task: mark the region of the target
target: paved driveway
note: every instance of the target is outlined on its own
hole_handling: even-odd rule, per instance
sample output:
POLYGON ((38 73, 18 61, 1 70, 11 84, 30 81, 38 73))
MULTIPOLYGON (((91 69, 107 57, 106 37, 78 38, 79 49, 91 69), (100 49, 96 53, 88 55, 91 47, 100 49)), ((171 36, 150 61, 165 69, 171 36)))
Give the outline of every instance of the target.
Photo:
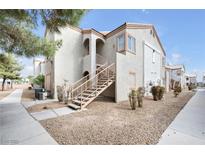
POLYGON ((191 99, 188 103, 181 111, 170 125, 163 134, 159 142, 159 144, 205 144, 205 90, 200 88, 197 92, 191 99))
POLYGON ((38 122, 31 117, 22 105, 21 102, 22 89, 17 89, 8 96, 0 101, 0 144, 35 144, 33 145, 39 144, 37 145, 44 144, 57 144, 57 143, 46 131, 38 122))

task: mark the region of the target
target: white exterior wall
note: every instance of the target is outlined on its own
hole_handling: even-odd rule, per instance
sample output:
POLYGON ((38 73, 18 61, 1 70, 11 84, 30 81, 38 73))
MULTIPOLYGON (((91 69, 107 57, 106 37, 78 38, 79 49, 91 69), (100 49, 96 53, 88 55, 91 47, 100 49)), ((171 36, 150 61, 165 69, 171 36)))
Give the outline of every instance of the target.
POLYGON ((116 63, 116 55, 117 49, 117 45, 116 41, 117 43, 116 37, 122 34, 123 33, 124 33, 124 31, 106 39, 103 48, 102 46, 102 50, 101 54, 106 60, 108 64, 116 63))
POLYGON ((78 80, 82 77, 83 61, 83 51, 82 34, 68 27, 61 30, 61 34, 55 34, 55 40, 62 40, 63 43, 60 49, 56 53, 54 60, 54 70, 55 94, 55 98, 56 96, 56 86, 58 85, 62 85, 64 82, 64 80, 68 80, 70 84, 78 80))
POLYGON ((160 55, 160 51, 157 50, 153 47, 144 43, 144 79, 145 95, 150 95, 150 91, 152 86, 157 85, 161 85, 161 72, 160 55), (153 51, 155 55, 154 62, 153 60, 153 51))
POLYGON ((37 76, 41 74, 45 75, 45 65, 44 61, 36 60, 33 61, 34 73, 33 72, 34 76, 37 76))
MULTIPOLYGON (((154 36, 150 34, 150 29, 127 29, 127 30, 117 34, 116 35, 112 37, 115 38, 115 45, 117 48, 117 38, 121 33, 126 32, 130 35, 134 37, 136 42, 136 54, 134 54, 128 51, 127 50, 125 54, 116 52, 116 102, 120 102, 123 101, 128 100, 128 94, 132 88, 144 87, 146 86, 148 82, 157 83, 158 81, 160 85, 165 86, 165 69, 163 65, 162 67, 162 58, 165 57, 163 50, 160 45, 156 37, 157 36, 153 37, 154 36), (153 48, 156 52, 155 59, 155 63, 152 63, 152 54, 153 48), (164 80, 164 82, 161 81, 164 80), (144 44, 146 43, 147 45, 144 44)), ((150 94, 149 91, 151 87, 147 87, 147 94, 150 94)))
POLYGON ((142 74, 139 72, 137 72, 137 67, 136 55, 127 52, 126 55, 122 54, 117 52, 116 55, 116 102, 119 102, 128 100, 128 94, 130 91, 130 90, 143 85, 142 84, 142 82, 140 86, 137 82, 137 78, 142 74))
POLYGON ((136 39, 136 62, 137 60, 136 67, 136 79, 137 87, 144 86, 146 91, 148 95, 149 94, 151 86, 147 87, 148 82, 156 83, 159 81, 160 86, 165 86, 165 83, 162 81, 165 80, 165 69, 163 65, 162 67, 162 58, 165 57, 163 50, 160 45, 157 39, 157 35, 153 36, 153 30, 151 35, 151 32, 150 34, 151 29, 128 29, 127 32, 136 39), (152 51, 154 50, 156 51, 155 58, 155 63, 152 63, 152 51))
POLYGON ((96 56, 96 40, 99 39, 103 41, 104 43, 104 39, 100 38, 94 34, 92 33, 90 34, 83 34, 83 40, 82 45, 83 43, 86 39, 89 39, 89 55, 85 55, 83 58, 83 72, 88 71, 92 78, 93 75, 95 75, 96 69, 96 63, 97 65, 96 56))

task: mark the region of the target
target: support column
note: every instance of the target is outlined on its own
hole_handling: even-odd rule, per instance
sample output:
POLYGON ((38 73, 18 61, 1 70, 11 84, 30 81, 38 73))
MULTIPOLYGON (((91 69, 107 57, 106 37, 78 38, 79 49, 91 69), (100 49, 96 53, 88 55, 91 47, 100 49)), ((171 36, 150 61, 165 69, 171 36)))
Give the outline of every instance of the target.
POLYGON ((96 38, 91 34, 91 35, 89 43, 89 49, 90 51, 89 52, 91 57, 90 74, 91 74, 90 78, 93 78, 91 77, 95 76, 96 72, 96 38))

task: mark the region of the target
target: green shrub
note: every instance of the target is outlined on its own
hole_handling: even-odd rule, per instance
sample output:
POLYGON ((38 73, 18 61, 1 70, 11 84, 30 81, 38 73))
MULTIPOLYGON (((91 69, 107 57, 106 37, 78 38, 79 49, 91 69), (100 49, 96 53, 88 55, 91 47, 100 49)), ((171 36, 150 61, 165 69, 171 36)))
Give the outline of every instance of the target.
POLYGON ((44 82, 45 78, 44 75, 41 74, 39 75, 33 79, 32 83, 33 81, 33 83, 42 87, 44 87, 44 82))
POLYGON ((154 86, 151 88, 151 92, 153 96, 154 101, 157 101, 162 99, 165 91, 165 88, 160 86, 154 86))
POLYGON ((154 101, 157 101, 158 100, 157 95, 158 91, 157 86, 153 86, 151 89, 151 92, 153 96, 154 101))
POLYGON ((188 87, 188 90, 192 90, 197 88, 197 86, 192 83, 190 83, 188 87))
POLYGON ((165 88, 164 87, 160 87, 158 99, 159 98, 160 101, 163 97, 165 92, 165 88))
POLYGON ((174 90, 174 94, 176 98, 179 94, 180 94, 182 90, 181 86, 175 86, 174 90))
POLYGON ((137 91, 138 91, 137 97, 138 103, 138 107, 142 107, 143 105, 143 99, 145 91, 146 90, 142 87, 139 87, 137 91))

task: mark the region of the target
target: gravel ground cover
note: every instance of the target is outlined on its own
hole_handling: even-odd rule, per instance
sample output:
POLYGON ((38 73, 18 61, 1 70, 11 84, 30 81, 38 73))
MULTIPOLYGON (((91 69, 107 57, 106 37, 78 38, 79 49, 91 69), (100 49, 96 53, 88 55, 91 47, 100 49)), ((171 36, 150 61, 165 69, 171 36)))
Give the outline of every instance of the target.
POLYGON ((160 101, 154 101, 149 97, 144 99, 143 108, 138 108, 135 110, 131 110, 129 102, 115 103, 111 101, 98 100, 92 103, 88 106, 88 110, 85 110, 60 117, 41 121, 42 125, 59 144, 102 144, 114 144, 118 145, 125 144, 157 144, 159 139, 163 133, 179 112, 194 94, 193 92, 182 92, 176 99, 171 92, 166 94, 164 100, 160 101))
POLYGON ((50 109, 54 109, 61 108, 68 106, 67 104, 61 102, 61 103, 57 101, 55 102, 51 102, 40 104, 34 105, 30 107, 27 108, 28 112, 32 113, 33 112, 38 112, 50 109))

